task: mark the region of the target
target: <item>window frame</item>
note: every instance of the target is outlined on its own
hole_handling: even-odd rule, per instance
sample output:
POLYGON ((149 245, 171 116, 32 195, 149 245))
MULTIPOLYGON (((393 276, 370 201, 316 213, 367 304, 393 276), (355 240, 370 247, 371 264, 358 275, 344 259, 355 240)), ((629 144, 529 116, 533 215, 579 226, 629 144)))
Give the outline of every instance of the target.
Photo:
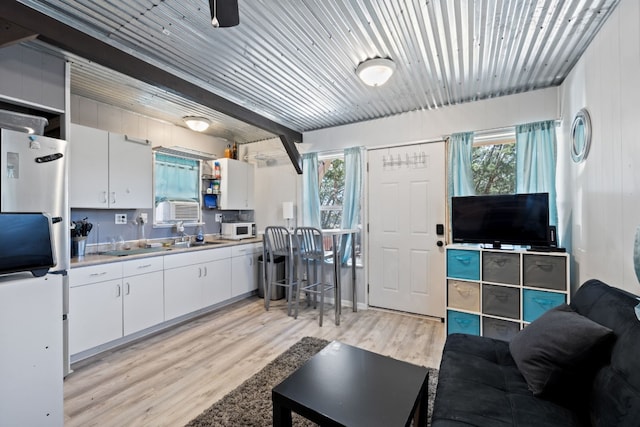
POLYGON ((153 178, 152 182, 153 190, 153 206, 152 211, 153 219, 152 228, 170 228, 175 226, 176 221, 166 222, 158 222, 156 218, 157 199, 156 194, 156 181, 157 155, 160 154, 163 156, 178 158, 197 162, 198 171, 197 171, 195 200, 198 204, 198 220, 195 222, 186 222, 182 225, 189 226, 202 225, 202 202, 202 182, 203 160, 194 158, 187 156, 183 156, 173 153, 166 153, 154 151, 153 154, 153 178))
MULTIPOLYGON (((323 172, 324 167, 321 167, 321 163, 327 162, 331 163, 335 160, 340 160, 344 163, 344 153, 335 153, 320 155, 318 155, 318 192, 322 187, 323 178, 327 174, 323 172)), ((339 212, 341 222, 342 218, 343 204, 337 205, 336 204, 330 205, 323 205, 320 199, 320 217, 322 222, 322 212, 332 211, 339 212)), ((344 186, 345 184, 343 176, 342 187, 342 192, 344 197, 344 186)), ((321 227, 324 228, 322 224, 321 223, 321 227)))
MULTIPOLYGON (((516 148, 516 140, 515 129, 505 132, 497 134, 474 135, 472 146, 472 150, 478 147, 498 145, 512 145, 516 148)), ((516 177, 515 165, 516 159, 514 152, 513 165, 514 169, 513 176, 513 192, 507 193, 478 193, 476 186, 476 176, 473 167, 474 163, 472 158, 471 162, 472 168, 472 173, 474 189, 475 194, 481 195, 496 194, 496 195, 503 194, 511 194, 515 193, 517 175, 516 177)), ((473 158, 473 151, 472 156, 473 158)))

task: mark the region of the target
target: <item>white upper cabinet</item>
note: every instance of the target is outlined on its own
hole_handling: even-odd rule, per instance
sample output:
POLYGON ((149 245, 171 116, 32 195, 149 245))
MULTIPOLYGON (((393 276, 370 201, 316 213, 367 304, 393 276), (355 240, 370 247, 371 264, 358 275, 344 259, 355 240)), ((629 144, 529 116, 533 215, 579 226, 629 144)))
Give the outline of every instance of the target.
POLYGON ((138 141, 126 136, 84 126, 72 124, 70 129, 69 196, 70 208, 114 208, 125 209, 152 208, 153 189, 152 184, 152 157, 151 144, 146 141, 138 141))
POLYGON ((224 158, 215 161, 220 163, 221 170, 220 191, 221 192, 219 202, 220 209, 229 210, 245 210, 254 208, 254 165, 241 161, 224 158))

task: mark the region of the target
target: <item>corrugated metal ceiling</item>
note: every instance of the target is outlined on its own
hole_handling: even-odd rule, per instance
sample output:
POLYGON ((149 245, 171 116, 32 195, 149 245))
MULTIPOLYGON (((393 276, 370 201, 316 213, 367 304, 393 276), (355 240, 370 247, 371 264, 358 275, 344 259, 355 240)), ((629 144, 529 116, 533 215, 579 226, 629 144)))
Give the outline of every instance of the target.
MULTIPOLYGON (((140 58, 279 123, 301 132, 393 115, 409 111, 435 108, 558 85, 562 82, 619 0, 342 0, 239 0, 240 26, 215 30, 211 25, 207 0, 57 0, 49 1, 21 0, 24 4, 90 34, 140 58), (356 78, 355 69, 361 61, 374 57, 389 57, 397 64, 396 73, 385 86, 374 88, 365 85, 356 78)), ((270 134, 137 81, 122 77, 78 57, 72 59, 72 93, 180 124, 181 116, 197 114, 211 118, 217 124, 210 133, 243 143, 268 138, 270 134)))

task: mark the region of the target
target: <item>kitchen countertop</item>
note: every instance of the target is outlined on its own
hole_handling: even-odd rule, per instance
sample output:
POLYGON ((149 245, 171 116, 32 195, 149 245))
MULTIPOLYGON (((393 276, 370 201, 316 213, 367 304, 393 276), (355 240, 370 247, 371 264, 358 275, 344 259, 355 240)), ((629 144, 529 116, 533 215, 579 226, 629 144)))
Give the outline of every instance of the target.
MULTIPOLYGON (((241 245, 256 243, 262 243, 262 237, 239 240, 229 240, 217 238, 210 239, 206 239, 205 242, 215 242, 215 244, 193 245, 187 248, 170 247, 168 248, 159 248, 155 251, 151 250, 148 252, 128 255, 118 256, 106 254, 90 254, 86 255, 82 258, 71 258, 70 268, 75 268, 94 265, 131 260, 136 259, 160 256, 175 254, 193 251, 206 250, 241 245)), ((133 251, 139 248, 132 248, 133 251)))

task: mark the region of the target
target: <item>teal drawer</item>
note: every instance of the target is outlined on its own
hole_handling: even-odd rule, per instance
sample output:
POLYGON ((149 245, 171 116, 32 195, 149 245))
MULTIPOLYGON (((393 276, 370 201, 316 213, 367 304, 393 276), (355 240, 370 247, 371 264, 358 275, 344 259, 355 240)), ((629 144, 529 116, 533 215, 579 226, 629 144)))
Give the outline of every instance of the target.
POLYGON ((447 334, 461 333, 480 336, 480 319, 478 315, 460 312, 452 310, 447 310, 447 334))
POLYGON ((525 289, 523 292, 523 319, 527 322, 532 322, 535 320, 545 312, 550 309, 566 302, 566 296, 563 294, 529 289, 525 289))
POLYGON ((480 280, 480 252, 473 250, 465 250, 449 249, 447 252, 447 277, 472 280, 480 280))

